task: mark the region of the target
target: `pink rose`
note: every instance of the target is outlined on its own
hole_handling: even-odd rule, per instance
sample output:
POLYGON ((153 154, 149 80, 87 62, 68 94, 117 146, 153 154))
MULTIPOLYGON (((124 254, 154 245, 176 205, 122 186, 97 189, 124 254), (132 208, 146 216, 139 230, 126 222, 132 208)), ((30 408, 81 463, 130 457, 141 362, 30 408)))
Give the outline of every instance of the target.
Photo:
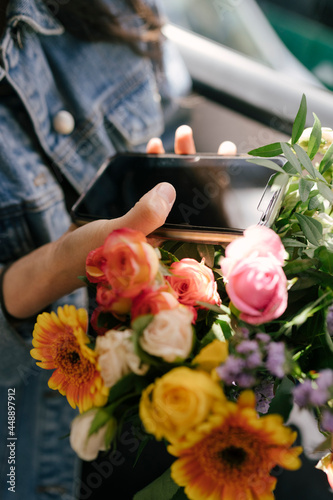
POLYGON ((173 293, 172 289, 168 290, 167 286, 162 288, 156 289, 149 288, 142 291, 138 296, 134 298, 132 307, 131 311, 131 315, 132 319, 133 319, 141 315, 145 315, 150 314, 155 315, 159 312, 163 310, 169 310, 177 308, 180 305, 177 299, 173 293))
POLYGON ((288 296, 287 291, 287 279, 280 265, 276 264, 276 260, 265 257, 250 257, 240 261, 234 265, 228 278, 226 289, 228 295, 235 307, 241 311, 240 319, 250 324, 258 325, 270 321, 282 315, 286 308, 288 296))
POLYGON ((286 252, 279 236, 271 229, 264 226, 253 226, 244 231, 243 236, 234 240, 226 247, 225 258, 222 258, 220 263, 221 265, 223 275, 227 278, 232 268, 238 261, 251 256, 256 257, 269 257, 275 260, 276 264, 283 265, 286 252))
POLYGON ((107 238, 103 246, 103 256, 105 260, 102 266, 102 270, 115 293, 124 297, 135 297, 143 289, 154 282, 159 266, 159 259, 157 254, 151 245, 147 243, 146 237, 140 232, 132 229, 124 228, 112 232, 107 238))
POLYGON ((194 259, 189 258, 185 258, 177 262, 173 262, 170 268, 172 275, 166 277, 167 280, 178 295, 179 302, 185 305, 192 306, 197 306, 197 301, 205 302, 213 304, 221 304, 221 300, 217 291, 217 287, 212 270, 204 264, 204 261, 199 262, 194 259))

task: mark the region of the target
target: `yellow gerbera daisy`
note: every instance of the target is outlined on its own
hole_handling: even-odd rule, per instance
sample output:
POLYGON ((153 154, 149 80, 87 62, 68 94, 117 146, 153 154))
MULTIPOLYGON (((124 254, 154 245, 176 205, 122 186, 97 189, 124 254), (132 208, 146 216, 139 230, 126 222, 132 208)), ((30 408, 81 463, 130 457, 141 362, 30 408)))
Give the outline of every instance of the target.
POLYGON ((176 483, 185 487, 185 492, 190 500, 274 500, 273 492, 277 480, 270 475, 270 471, 277 465, 292 470, 298 469, 302 463, 298 457, 302 450, 301 446, 290 448, 296 437, 296 433, 283 425, 282 418, 278 415, 270 415, 259 418, 255 410, 255 395, 250 391, 245 391, 240 397, 238 404, 230 402, 216 403, 215 412, 208 420, 186 435, 182 443, 176 442, 168 447, 168 451, 172 454, 179 457, 171 466, 171 475, 176 483))
POLYGON ((83 309, 77 309, 73 306, 65 305, 62 309, 60 306, 56 312, 39 314, 33 333, 33 339, 32 343, 34 347, 30 352, 33 358, 41 361, 36 364, 45 369, 55 369, 48 383, 49 387, 59 391, 62 395, 66 395, 69 404, 74 408, 78 407, 80 412, 84 412, 94 406, 102 406, 107 402, 108 390, 104 385, 96 361, 97 354, 87 346, 90 341, 86 333, 88 322, 87 312, 83 309))

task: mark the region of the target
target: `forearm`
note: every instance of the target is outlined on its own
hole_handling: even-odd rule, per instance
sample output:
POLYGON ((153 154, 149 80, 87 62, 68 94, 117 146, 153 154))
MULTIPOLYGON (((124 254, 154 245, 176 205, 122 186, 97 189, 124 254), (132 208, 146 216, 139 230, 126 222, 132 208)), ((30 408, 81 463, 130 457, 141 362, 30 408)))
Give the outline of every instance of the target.
POLYGON ((82 286, 83 282, 78 277, 85 274, 85 264, 88 253, 103 244, 110 231, 124 227, 134 228, 148 234, 164 223, 175 198, 175 189, 170 185, 163 183, 157 186, 143 196, 133 208, 121 218, 112 220, 100 220, 92 222, 74 230, 70 230, 58 240, 42 246, 14 263, 5 273, 3 281, 3 297, 6 308, 9 314, 17 318, 27 318, 39 312, 56 300, 82 286))
POLYGON ((85 260, 89 251, 103 243, 109 231, 101 220, 99 224, 94 223, 94 231, 89 231, 87 226, 74 230, 70 230, 57 241, 46 244, 13 263, 5 274, 3 282, 3 296, 5 305, 9 314, 17 318, 27 318, 39 312, 61 297, 84 285, 79 276, 85 275, 85 260))
POLYGON ((58 241, 43 246, 34 251, 13 263, 4 275, 3 284, 3 297, 4 303, 9 314, 17 318, 27 318, 37 313, 62 296, 72 291, 76 288, 84 284, 78 280, 74 285, 70 270, 66 270, 66 262, 68 262, 68 258, 61 263, 60 254, 57 250, 58 241))

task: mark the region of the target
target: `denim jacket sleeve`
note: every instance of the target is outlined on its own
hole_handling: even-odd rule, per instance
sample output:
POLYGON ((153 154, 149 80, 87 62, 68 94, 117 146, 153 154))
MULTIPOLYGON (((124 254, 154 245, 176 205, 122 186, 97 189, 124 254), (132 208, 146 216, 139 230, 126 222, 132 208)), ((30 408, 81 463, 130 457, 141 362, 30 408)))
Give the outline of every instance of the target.
MULTIPOLYGON (((88 43, 72 37, 54 17, 43 0, 10 0, 7 12, 7 27, 0 41, 0 86, 4 79, 13 91, 6 99, 0 97, 0 267, 21 257, 37 247, 60 237, 68 228, 70 221, 64 198, 64 179, 71 184, 78 194, 86 187, 101 164, 117 151, 130 151, 143 150, 147 141, 153 136, 162 134, 165 128, 165 117, 177 108, 177 99, 189 90, 189 76, 176 55, 166 42, 162 59, 166 70, 158 73, 150 58, 137 56, 124 44, 88 43), (73 129, 65 133, 57 124, 57 118, 63 110, 72 116, 73 129), (176 66, 176 78, 168 65, 176 66)), ((18 498, 72 500, 76 499, 75 488, 79 483, 79 470, 68 441, 60 438, 68 433, 70 422, 75 413, 62 395, 47 388, 48 371, 38 368, 30 356, 32 324, 23 324, 18 334, 5 320, 0 310, 0 387, 0 398, 4 403, 8 387, 15 389, 17 398, 16 417, 20 434, 17 441, 17 474, 16 491, 18 498)), ((5 479, 8 472, 7 449, 4 445, 0 450, 0 497, 5 500, 12 497, 5 479)), ((82 289, 70 297, 63 298, 58 304, 73 303, 81 307, 86 304, 86 296, 82 289)), ((6 406, 0 412, 1 442, 5 442, 7 423, 6 406)), ((127 3, 120 0, 105 0, 121 9, 127 3)), ((148 0, 153 6, 156 0, 148 0)))
MULTIPOLYGON (((163 71, 157 72, 151 60, 136 54, 124 44, 90 43, 79 40, 64 31, 63 27, 52 15, 42 0, 10 0, 8 12, 8 26, 1 40, 0 81, 6 79, 13 90, 13 95, 5 101, 0 98, 0 265, 14 260, 46 242, 58 238, 67 228, 70 222, 65 206, 61 180, 66 178, 78 193, 82 192, 102 163, 116 151, 143 150, 148 140, 153 136, 161 135, 165 127, 165 115, 176 108, 178 98, 189 90, 189 77, 178 56, 166 41, 163 52, 163 71), (74 118, 74 127, 71 133, 63 133, 57 129, 56 119, 64 109, 74 118), (177 79, 173 76, 176 71, 170 71, 169 66, 176 67, 177 79)), ((124 10, 125 1, 108 0, 111 5, 124 10)), ((155 0, 149 0, 150 4, 155 5, 155 0)))

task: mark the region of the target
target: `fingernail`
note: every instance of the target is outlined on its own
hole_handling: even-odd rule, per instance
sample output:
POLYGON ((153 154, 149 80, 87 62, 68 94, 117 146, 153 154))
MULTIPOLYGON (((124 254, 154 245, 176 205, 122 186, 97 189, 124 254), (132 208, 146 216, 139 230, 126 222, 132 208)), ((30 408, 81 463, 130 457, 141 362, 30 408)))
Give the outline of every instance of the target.
POLYGON ((156 193, 166 201, 170 207, 172 206, 175 200, 176 196, 176 192, 174 187, 170 184, 166 182, 165 182, 158 184, 155 189, 156 189, 156 193))

